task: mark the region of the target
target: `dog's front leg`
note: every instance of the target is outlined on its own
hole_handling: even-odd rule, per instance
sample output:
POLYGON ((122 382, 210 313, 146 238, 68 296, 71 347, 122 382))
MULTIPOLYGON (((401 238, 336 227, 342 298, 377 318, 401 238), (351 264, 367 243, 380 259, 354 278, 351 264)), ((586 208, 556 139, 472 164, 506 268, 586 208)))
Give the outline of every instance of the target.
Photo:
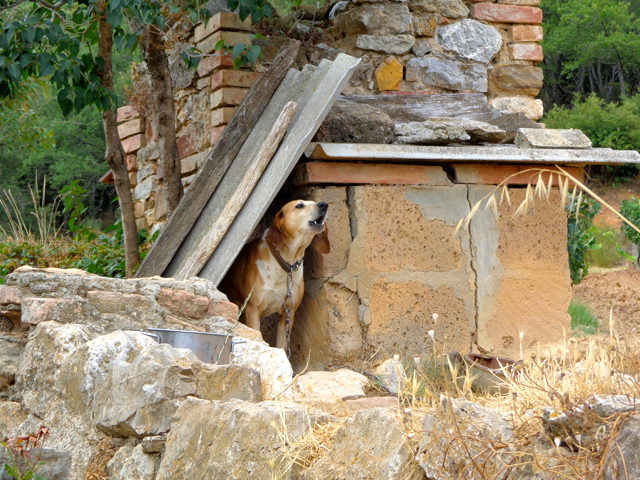
POLYGON ((278 326, 277 333, 276 343, 276 347, 281 348, 285 350, 287 349, 287 336, 291 333, 294 321, 294 316, 295 312, 293 309, 291 312, 288 331, 287 333, 286 316, 286 311, 283 310, 278 326))
POLYGON ((260 314, 259 310, 255 307, 248 304, 245 308, 244 312, 244 316, 245 322, 247 326, 260 332, 260 314))

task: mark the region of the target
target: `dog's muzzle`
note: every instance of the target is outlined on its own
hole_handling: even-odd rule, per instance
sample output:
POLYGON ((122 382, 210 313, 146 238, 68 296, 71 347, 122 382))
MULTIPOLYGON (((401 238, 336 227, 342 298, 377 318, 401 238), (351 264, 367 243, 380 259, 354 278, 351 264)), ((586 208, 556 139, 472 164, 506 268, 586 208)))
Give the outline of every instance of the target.
POLYGON ((324 223, 326 219, 328 207, 328 204, 324 202, 317 203, 317 211, 318 215, 316 218, 309 221, 310 226, 316 229, 320 229, 324 227, 324 223))

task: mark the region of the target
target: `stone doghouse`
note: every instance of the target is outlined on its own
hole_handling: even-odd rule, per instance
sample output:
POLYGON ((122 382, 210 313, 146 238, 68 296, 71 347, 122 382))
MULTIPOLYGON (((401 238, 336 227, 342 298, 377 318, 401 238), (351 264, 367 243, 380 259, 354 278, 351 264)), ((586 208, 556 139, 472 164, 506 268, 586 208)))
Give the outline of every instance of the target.
MULTIPOLYGON (((566 248, 566 216, 555 174, 551 180, 551 198, 539 199, 523 214, 513 216, 531 184, 537 184, 536 168, 562 169, 581 180, 585 164, 638 162, 638 153, 594 149, 579 131, 553 132, 534 122, 542 117, 542 102, 535 98, 542 86, 541 13, 538 0, 486 2, 453 0, 428 2, 413 0, 406 2, 340 2, 315 16, 322 19, 322 42, 305 46, 297 58, 298 67, 345 52, 362 59, 357 69, 273 205, 275 211, 287 198, 305 197, 330 203, 329 227, 332 253, 323 257, 310 253, 305 265, 307 292, 292 335, 293 364, 318 369, 366 358, 379 361, 393 354, 422 355, 432 351, 477 350, 516 357, 533 346, 558 340, 569 327, 570 281, 566 248), (455 234, 457 223, 500 183, 506 182, 511 203, 502 202, 496 215, 485 205, 455 234)), ((246 92, 267 67, 280 42, 276 37, 262 42, 264 61, 252 71, 233 70, 228 56, 214 54, 212 48, 221 38, 230 44, 247 42, 254 27, 227 12, 220 12, 208 23, 186 33, 184 39, 208 54, 195 72, 183 68, 175 52, 172 68, 184 186, 188 189, 212 145, 216 143, 246 92)), ((159 152, 152 121, 154 113, 147 108, 150 89, 143 64, 135 70, 136 103, 119 109, 120 134, 128 156, 139 228, 159 229, 166 221, 162 170, 158 165, 159 152)), ((312 21, 295 27, 302 35, 319 25, 312 21)))

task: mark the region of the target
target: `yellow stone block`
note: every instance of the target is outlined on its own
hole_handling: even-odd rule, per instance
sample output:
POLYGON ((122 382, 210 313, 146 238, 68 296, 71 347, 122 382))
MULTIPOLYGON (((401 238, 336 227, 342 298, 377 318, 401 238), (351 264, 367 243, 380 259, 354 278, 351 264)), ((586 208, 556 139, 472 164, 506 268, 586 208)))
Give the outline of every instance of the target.
POLYGON ((379 91, 385 91, 400 90, 400 86, 403 76, 403 68, 399 61, 394 56, 390 56, 375 70, 375 74, 379 91))

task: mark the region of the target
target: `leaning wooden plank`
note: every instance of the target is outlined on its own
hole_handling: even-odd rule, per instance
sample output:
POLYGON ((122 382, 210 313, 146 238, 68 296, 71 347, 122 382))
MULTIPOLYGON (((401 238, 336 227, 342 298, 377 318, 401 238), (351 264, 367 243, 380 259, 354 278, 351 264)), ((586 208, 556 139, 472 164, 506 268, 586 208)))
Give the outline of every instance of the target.
POLYGON ((174 277, 176 273, 195 253, 209 231, 245 175, 247 166, 252 163, 260 147, 264 142, 275 120, 288 101, 296 101, 298 105, 298 112, 305 106, 314 89, 318 88, 317 79, 322 77, 321 73, 326 73, 332 64, 326 59, 317 66, 307 65, 301 71, 290 69, 256 124, 238 154, 229 167, 218 187, 207 203, 191 230, 178 249, 163 274, 166 277, 174 277))
POLYGON ((176 273, 175 278, 182 280, 197 275, 210 257, 222 238, 228 230, 231 224, 261 176, 283 138, 297 108, 297 102, 288 102, 277 119, 260 149, 253 164, 248 169, 239 186, 229 200, 196 251, 189 257, 187 261, 176 273))
POLYGON ((287 73, 296 56, 300 42, 292 42, 280 50, 270 68, 250 89, 218 141, 208 155, 195 180, 186 193, 137 271, 136 277, 162 275, 176 251, 190 230, 229 166, 235 157, 276 90, 287 73))
POLYGON ((229 230, 199 275, 210 280, 217 285, 221 280, 282 186, 334 102, 338 94, 342 91, 360 60, 340 53, 332 63, 330 68, 319 80, 313 90, 306 90, 302 95, 309 95, 309 99, 304 108, 299 108, 286 136, 276 154, 229 230))

